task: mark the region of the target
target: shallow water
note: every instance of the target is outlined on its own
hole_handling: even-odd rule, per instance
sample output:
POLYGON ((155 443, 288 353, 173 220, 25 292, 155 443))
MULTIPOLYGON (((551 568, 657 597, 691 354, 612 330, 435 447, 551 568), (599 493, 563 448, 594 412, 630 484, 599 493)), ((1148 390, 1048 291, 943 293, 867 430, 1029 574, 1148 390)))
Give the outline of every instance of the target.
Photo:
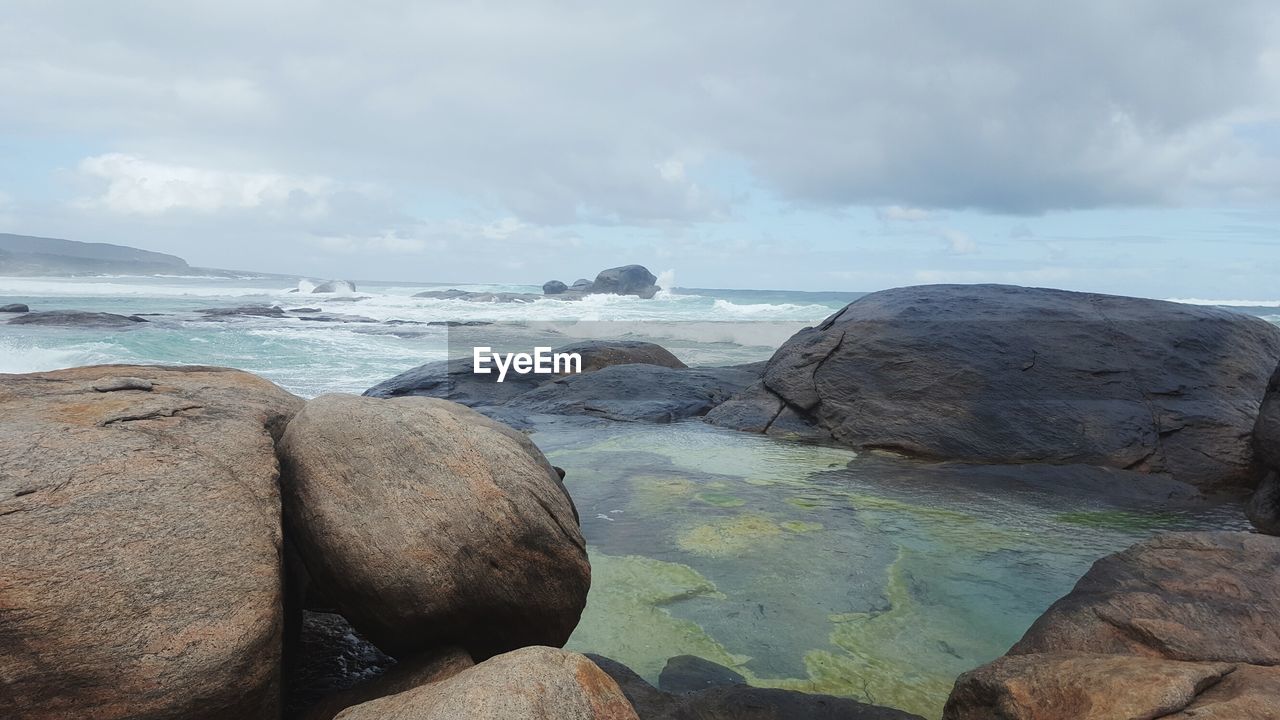
POLYGON ((533 438, 566 474, 592 553, 595 580, 586 613, 570 647, 614 657, 654 682, 668 657, 692 653, 735 668, 757 684, 850 696, 937 717, 956 675, 1001 655, 1052 602, 1067 592, 1093 561, 1164 529, 1245 528, 1240 509, 1228 506, 1173 513, 1102 504, 1088 498, 1034 490, 1010 494, 1007 485, 947 487, 917 483, 849 451, 724 431, 696 421, 665 426, 553 424, 536 431, 533 438))
MULTIPOLYGON (((693 421, 659 426, 544 418, 532 438, 567 475, 591 551, 594 581, 587 610, 570 646, 622 660, 653 682, 669 657, 692 653, 735 668, 757 684, 851 696, 936 717, 956 675, 998 656, 1097 559, 1163 529, 1244 528, 1240 509, 1228 506, 1179 513, 1100 503, 1090 497, 984 482, 949 483, 845 450, 731 432, 693 421)), ((358 392, 413 366, 447 356, 445 328, 393 323, 473 320, 509 323, 477 330, 480 336, 543 321, 580 321, 564 338, 595 337, 609 330, 600 323, 629 321, 627 335, 661 342, 690 364, 723 364, 763 359, 794 329, 820 320, 859 294, 683 290, 650 300, 598 297, 582 303, 481 304, 410 297, 417 291, 448 287, 536 293, 537 288, 513 286, 365 284, 351 297, 289 293, 290 283, 275 279, 124 278, 90 279, 0 278, 0 304, 23 301, 35 308, 154 314, 149 324, 125 331, 0 326, 0 372, 24 372, 106 362, 214 364, 249 369, 306 398, 325 392, 358 392), (244 318, 209 323, 198 309, 270 303, 364 316, 378 322, 335 325, 288 319, 244 318)), ((1248 311, 1280 321, 1280 308, 1251 306, 1248 311)))

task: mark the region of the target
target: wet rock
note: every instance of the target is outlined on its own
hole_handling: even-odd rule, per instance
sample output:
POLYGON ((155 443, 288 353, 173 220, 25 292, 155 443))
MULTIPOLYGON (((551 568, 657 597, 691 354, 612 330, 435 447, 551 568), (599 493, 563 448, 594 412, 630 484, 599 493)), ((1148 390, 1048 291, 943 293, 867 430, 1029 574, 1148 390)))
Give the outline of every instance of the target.
MULTIPOLYGON (((426 291, 417 293, 412 297, 453 300, 488 303, 528 303, 543 299, 546 295, 528 293, 488 292, 466 291, 455 289, 449 289, 442 291, 426 291)), ((563 296, 552 296, 559 299, 563 296)), ((571 299, 564 295, 563 299, 571 299)))
POLYGON ((882 449, 919 457, 983 463, 1091 464, 1169 475, 1204 489, 1252 486, 1254 453, 1247 441, 1267 379, 1280 355, 1280 328, 1252 316, 1217 309, 1131 298, 999 285, 934 285, 887 290, 862 297, 816 327, 797 333, 771 358, 760 384, 709 413, 708 422, 751 431, 788 434, 802 423, 816 433, 861 450, 882 449), (786 418, 784 432, 774 431, 775 418, 786 418))
POLYGON ((640 341, 612 340, 587 340, 566 345, 555 349, 556 353, 577 353, 582 359, 582 372, 593 372, 610 366, 636 363, 683 369, 688 367, 667 349, 655 343, 640 341))
POLYGON ((337 293, 351 293, 356 292, 356 286, 353 282, 344 280, 328 280, 317 285, 310 291, 314 294, 337 293))
POLYGON ((110 313, 68 310, 28 312, 9 319, 7 324, 14 325, 59 326, 105 328, 127 328, 134 327, 149 321, 137 315, 128 316, 110 313))
MULTIPOLYGON (((317 703, 341 703, 337 698, 353 687, 377 678, 396 666, 396 661, 379 650, 356 631, 341 615, 327 612, 301 611, 301 621, 298 639, 289 648, 287 683, 287 717, 303 717, 306 710, 312 711, 304 717, 320 716, 325 713, 317 703)), ((329 714, 330 718, 344 707, 360 700, 337 705, 329 714)))
POLYGON ((300 307, 298 308, 293 308, 288 310, 288 313, 301 314, 319 313, 323 311, 319 308, 309 307, 300 307))
MULTIPOLYGON (((457 358, 449 361, 439 361, 419 366, 387 380, 365 391, 364 395, 374 397, 427 396, 448 399, 472 407, 502 406, 517 396, 547 382, 556 376, 509 373, 501 384, 496 373, 475 374, 470 358, 457 358)), ((684 364, 667 350, 656 344, 636 341, 610 341, 590 340, 556 348, 553 352, 577 352, 581 356, 583 373, 596 371, 615 364, 646 363, 673 368, 684 368, 684 364)))
POLYGON ((145 378, 129 377, 112 377, 108 378, 103 378, 92 385, 93 389, 99 392, 111 392, 129 390, 151 391, 153 388, 153 383, 145 378))
POLYGON ((282 635, 280 506, 273 439, 302 401, 247 372, 205 367, 99 366, 0 378, 0 613, 0 696, 6 709, 22 708, 21 718, 214 718, 278 718, 282 635), (141 378, 153 384, 152 392, 100 392, 93 387, 105 377, 141 378))
POLYGON ((601 271, 597 276, 591 287, 591 292, 624 295, 633 295, 643 298, 652 298, 661 288, 655 284, 657 279, 648 269, 640 265, 626 265, 601 271))
POLYGON ((222 318, 242 316, 249 317, 285 317, 286 313, 281 307, 273 305, 246 305, 244 306, 202 309, 197 312, 210 318, 222 318))
POLYGON ((320 312, 299 315, 297 319, 302 321, 317 322, 344 323, 374 323, 379 322, 375 319, 362 316, 345 314, 320 312))
POLYGON ((508 720, 635 720, 637 715, 615 682, 583 655, 546 647, 527 647, 495 657, 445 679, 347 708, 337 716, 342 720, 383 720, 387 718, 406 720, 455 720, 459 718, 491 718, 508 720))
POLYGON ((310 401, 291 423, 280 444, 286 519, 311 579, 356 627, 386 653, 401 657, 444 644, 460 644, 478 659, 530 644, 563 645, 578 622, 589 585, 589 565, 572 504, 552 467, 527 437, 453 402, 413 397, 388 400, 329 394, 310 401))
POLYGON ((27 313, 31 309, 27 305, 19 303, 9 304, 0 306, 0 313, 27 313))
POLYGON ((583 292, 590 292, 592 285, 592 281, 584 278, 581 278, 574 281, 570 287, 571 290, 583 292))
POLYGON ((1271 470, 1264 478, 1254 492, 1246 506, 1246 514, 1251 523, 1258 531, 1269 535, 1280 536, 1280 473, 1271 470))
POLYGON ((543 284, 542 288, 544 295, 555 295, 563 293, 569 289, 563 282, 556 280, 552 280, 543 284))
POLYGON ((641 720, 922 720, 919 716, 894 709, 862 703, 851 699, 770 688, 757 688, 742 684, 720 684, 704 689, 678 694, 659 690, 622 664, 599 655, 589 655, 590 659, 616 681, 641 720))
POLYGON ((755 380, 755 374, 735 368, 701 368, 679 369, 647 364, 611 365, 595 372, 566 376, 546 383, 514 397, 505 404, 504 408, 531 414, 582 415, 622 421, 669 422, 703 415, 755 380))
POLYGON ((728 685, 747 685, 745 677, 732 669, 697 656, 689 655, 681 655, 669 659, 660 674, 658 687, 664 692, 679 694, 699 691, 712 687, 728 685))

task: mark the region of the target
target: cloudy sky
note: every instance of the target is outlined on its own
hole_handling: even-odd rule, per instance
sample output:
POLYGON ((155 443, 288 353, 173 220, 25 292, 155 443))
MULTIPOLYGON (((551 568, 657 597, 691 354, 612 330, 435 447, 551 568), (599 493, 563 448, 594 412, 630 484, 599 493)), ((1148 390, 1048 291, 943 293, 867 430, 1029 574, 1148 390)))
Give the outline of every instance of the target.
POLYGON ((681 286, 861 291, 922 282, 1011 282, 1164 297, 1280 299, 1280 3, 1170 0, 943 3, 918 0, 739 2, 248 2, 74 2, 7 0, 0 7, 0 231, 119 243, 176 253, 199 265, 367 279, 536 282, 555 277, 568 281, 626 261, 675 272, 681 286))

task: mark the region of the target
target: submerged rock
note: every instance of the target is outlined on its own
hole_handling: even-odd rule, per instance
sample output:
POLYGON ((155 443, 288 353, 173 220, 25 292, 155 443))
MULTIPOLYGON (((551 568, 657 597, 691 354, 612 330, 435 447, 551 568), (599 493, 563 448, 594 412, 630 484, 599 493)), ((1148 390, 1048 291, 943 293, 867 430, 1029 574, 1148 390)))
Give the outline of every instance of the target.
POLYGON ((659 688, 665 692, 679 694, 698 691, 717 686, 747 684, 745 677, 730 668, 694 655, 681 655, 669 659, 659 677, 659 688))
MULTIPOLYGON (((623 664, 598 655, 589 655, 593 662, 613 678, 634 708, 640 720, 922 720, 919 716, 895 709, 868 704, 846 698, 769 688, 758 688, 735 682, 718 682, 706 688, 684 692, 668 692, 655 688, 623 664)), ((703 660, 704 670, 715 663, 703 660)), ((722 670, 732 673, 727 667, 722 670)))
POLYGON ((203 367, 96 366, 36 374, 0 376, 0 678, 0 703, 27 718, 114 718, 279 718, 282 615, 280 503, 273 440, 302 401, 264 380, 240 371, 203 367), (151 392, 102 392, 94 386, 113 376, 151 382, 151 392))
POLYGON ((378 399, 328 394, 310 401, 290 424, 280 444, 286 520, 313 582, 361 632, 383 650, 398 658, 445 644, 462 645, 478 659, 530 644, 563 645, 578 622, 590 583, 590 571, 574 508, 555 471, 527 437, 455 403, 429 398, 378 399))
POLYGON ((945 709, 945 720, 975 720, 996 717, 1030 720, 1137 717, 1202 718, 1273 718, 1280 673, 1280 587, 1280 538, 1247 533, 1205 532, 1161 535, 1096 562, 1070 593, 1052 605, 1002 659, 960 676, 945 709))
POLYGON ((17 303, 13 304, 9 304, 0 306, 0 313, 26 313, 30 311, 30 308, 26 304, 17 303))
POLYGON ((860 298, 816 327, 797 333, 773 355, 759 384, 709 414, 708 422, 754 432, 816 434, 859 449, 883 449, 919 457, 993 463, 1089 464, 1171 475, 1203 489, 1251 486, 1254 453, 1247 441, 1267 379, 1280 355, 1280 328, 1252 316, 1217 309, 1133 298, 997 285, 934 285, 887 290, 860 298))
POLYGON ((135 327, 139 324, 148 322, 145 318, 135 315, 126 316, 112 313, 68 310, 28 312, 9 319, 8 324, 15 325, 60 326, 104 328, 112 327, 117 328, 135 327))
POLYGON ((507 720, 636 720, 636 713, 616 683, 585 656, 547 647, 526 647, 493 658, 443 679, 347 708, 337 716, 342 720, 383 720, 390 717, 405 720, 457 720, 461 718, 488 718, 507 720))

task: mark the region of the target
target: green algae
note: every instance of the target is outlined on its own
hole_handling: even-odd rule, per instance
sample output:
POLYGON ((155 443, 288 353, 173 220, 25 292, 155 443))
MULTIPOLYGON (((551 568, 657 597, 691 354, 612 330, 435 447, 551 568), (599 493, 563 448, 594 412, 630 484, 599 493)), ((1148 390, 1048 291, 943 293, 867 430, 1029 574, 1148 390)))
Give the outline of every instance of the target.
POLYGON ((725 508, 730 508, 745 506, 745 500, 731 494, 723 492, 710 491, 696 493, 695 498, 701 502, 718 507, 725 508))
POLYGON ((638 556, 615 556, 592 551, 590 558, 593 578, 586 609, 567 647, 580 652, 603 652, 628 666, 651 681, 655 681, 669 657, 684 654, 695 655, 729 667, 739 667, 750 658, 731 653, 694 622, 673 616, 664 606, 690 598, 720 599, 724 597, 712 582, 689 566, 638 556))
POLYGON ((789 532, 798 534, 812 532, 824 529, 824 525, 816 522, 800 521, 785 521, 779 524, 781 527, 789 532))
POLYGON ((1066 524, 1095 529, 1137 532, 1176 528, 1185 522, 1185 518, 1176 513, 1162 512, 1153 512, 1149 513, 1120 510, 1094 510, 1063 513, 1056 515, 1053 519, 1066 524))
POLYGON ((721 519, 694 527, 680 534, 677 538, 677 544, 681 549, 694 554, 712 557, 728 556, 741 554, 762 542, 781 536, 783 531, 781 526, 764 516, 752 514, 745 514, 721 519))

